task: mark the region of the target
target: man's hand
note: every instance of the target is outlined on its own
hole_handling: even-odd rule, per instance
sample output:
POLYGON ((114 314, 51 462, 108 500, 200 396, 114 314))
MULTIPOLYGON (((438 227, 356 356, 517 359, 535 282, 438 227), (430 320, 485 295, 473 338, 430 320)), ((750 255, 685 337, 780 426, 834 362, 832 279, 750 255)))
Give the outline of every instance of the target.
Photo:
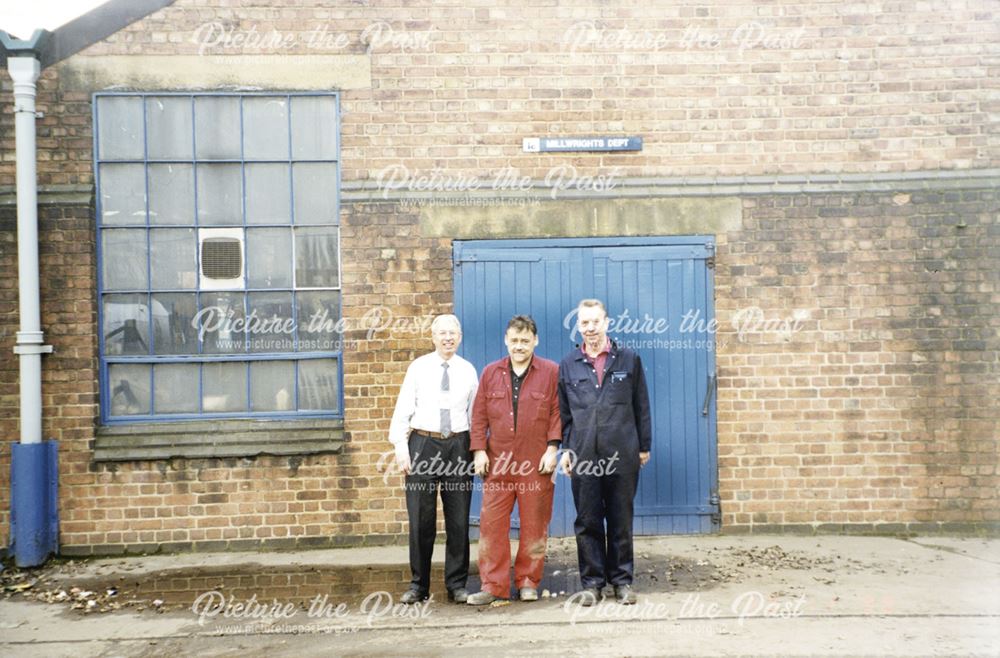
POLYGON ((570 476, 572 472, 573 463, 569 452, 564 452, 560 460, 560 467, 562 471, 566 476, 570 476))
POLYGON ((549 474, 555 471, 557 463, 557 456, 558 448, 555 446, 548 446, 539 463, 538 469, 540 474, 549 474))
POLYGON ((488 474, 489 466, 489 458, 485 450, 476 450, 474 453, 474 474, 484 477, 488 474))
POLYGON ((646 465, 650 458, 650 451, 640 452, 639 456, 640 468, 646 465))
POLYGON ((397 448, 395 452, 395 463, 399 470, 404 476, 410 474, 411 466, 408 447, 404 445, 397 448))

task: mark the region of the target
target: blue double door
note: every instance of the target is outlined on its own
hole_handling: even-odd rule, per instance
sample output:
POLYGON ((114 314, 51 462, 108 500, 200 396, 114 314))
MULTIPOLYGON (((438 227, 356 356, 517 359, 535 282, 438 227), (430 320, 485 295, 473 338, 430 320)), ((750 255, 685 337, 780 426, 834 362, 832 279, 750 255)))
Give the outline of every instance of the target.
MULTIPOLYGON (((455 308, 464 328, 461 352, 481 372, 486 364, 507 355, 502 336, 508 320, 515 314, 531 314, 539 328, 538 354, 557 362, 580 342, 574 314, 579 299, 595 297, 604 301, 611 319, 610 336, 639 353, 645 370, 652 408, 653 442, 651 461, 641 471, 636 501, 635 532, 644 535, 709 533, 719 529, 715 411, 714 315, 712 302, 714 245, 712 236, 693 237, 455 241, 453 251, 455 308)), ((550 536, 572 536, 575 510, 567 477, 558 474, 550 536)), ((472 503, 472 526, 477 529, 482 489, 477 486, 472 503)))

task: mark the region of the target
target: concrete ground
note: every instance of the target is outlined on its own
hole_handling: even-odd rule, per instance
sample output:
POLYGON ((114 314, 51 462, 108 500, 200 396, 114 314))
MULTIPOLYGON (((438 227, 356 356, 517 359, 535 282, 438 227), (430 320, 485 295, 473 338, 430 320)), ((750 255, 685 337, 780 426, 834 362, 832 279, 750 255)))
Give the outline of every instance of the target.
POLYGON ((946 537, 770 536, 638 537, 636 544, 638 606, 620 606, 611 599, 591 609, 576 606, 572 594, 577 582, 572 539, 550 540, 550 565, 542 586, 557 595, 533 602, 473 608, 444 602, 440 587, 429 604, 407 607, 396 603, 407 577, 405 547, 305 551, 301 552, 200 554, 119 558, 53 564, 40 571, 6 574, 0 608, 0 656, 151 656, 472 655, 593 655, 1000 656, 1000 539, 946 537))

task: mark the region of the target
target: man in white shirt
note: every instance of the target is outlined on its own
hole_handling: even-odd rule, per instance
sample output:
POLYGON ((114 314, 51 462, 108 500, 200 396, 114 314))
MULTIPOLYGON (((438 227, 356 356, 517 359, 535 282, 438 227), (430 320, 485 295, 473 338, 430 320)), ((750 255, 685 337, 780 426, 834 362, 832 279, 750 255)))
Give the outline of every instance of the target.
POLYGON ((470 416, 478 385, 478 376, 472 364, 456 354, 462 335, 458 318, 453 315, 438 315, 433 321, 431 327, 434 352, 415 359, 408 368, 398 397, 388 436, 394 446, 397 464, 406 477, 404 485, 409 522, 410 565, 412 576, 410 587, 401 597, 401 602, 411 604, 426 600, 430 592, 431 560, 436 532, 437 495, 440 490, 446 529, 445 581, 449 601, 466 603, 468 595, 466 588, 469 566, 469 516, 471 500, 473 464, 470 449, 470 416))

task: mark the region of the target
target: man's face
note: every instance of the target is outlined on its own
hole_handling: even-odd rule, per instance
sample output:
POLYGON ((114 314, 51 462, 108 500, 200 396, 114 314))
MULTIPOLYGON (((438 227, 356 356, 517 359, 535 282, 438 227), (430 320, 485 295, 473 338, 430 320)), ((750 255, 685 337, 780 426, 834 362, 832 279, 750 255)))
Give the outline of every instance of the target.
POLYGON ((462 335, 460 329, 452 323, 442 323, 437 329, 432 332, 432 341, 438 354, 444 359, 448 359, 455 354, 461 342, 462 335))
POLYGON ((606 342, 606 334, 609 324, 609 319, 601 308, 596 306, 580 307, 577 318, 578 327, 586 345, 592 352, 603 348, 606 342))
POLYGON ((520 366, 529 362, 538 343, 538 337, 528 329, 520 330, 511 328, 506 331, 504 341, 509 353, 513 365, 520 366))

